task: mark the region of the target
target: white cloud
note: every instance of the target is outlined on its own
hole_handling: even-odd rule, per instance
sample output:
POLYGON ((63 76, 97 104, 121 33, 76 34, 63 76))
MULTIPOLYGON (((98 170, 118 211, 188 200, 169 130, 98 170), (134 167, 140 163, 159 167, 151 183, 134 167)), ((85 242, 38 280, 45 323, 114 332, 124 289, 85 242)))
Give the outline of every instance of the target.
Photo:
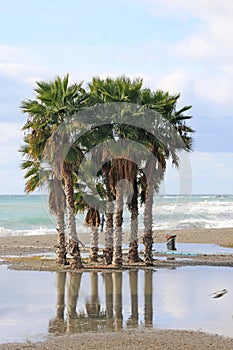
POLYGON ((232 103, 232 98, 233 84, 232 80, 226 77, 222 76, 208 76, 207 79, 202 78, 204 79, 198 78, 196 81, 194 86, 196 94, 202 96, 203 99, 206 99, 210 101, 214 101, 215 103, 224 105, 224 104, 228 103, 232 103))
POLYGON ((35 68, 35 66, 33 65, 18 63, 0 63, 0 72, 1 72, 8 76, 16 78, 20 78, 23 80, 27 80, 28 76, 29 78, 31 74, 35 74, 35 72, 44 71, 41 69, 35 68))
POLYGON ((21 129, 23 124, 15 122, 14 123, 4 122, 0 122, 0 147, 4 146, 4 144, 7 145, 12 142, 15 143, 22 137, 23 133, 21 129))
POLYGON ((166 75, 162 76, 164 77, 159 81, 159 86, 161 89, 168 90, 172 93, 176 93, 181 91, 185 91, 189 90, 190 78, 189 74, 186 73, 185 70, 179 69, 174 69, 170 74, 166 75))
POLYGON ((23 171, 20 168, 20 164, 22 159, 20 154, 18 151, 23 142, 23 133, 21 130, 22 124, 14 122, 10 123, 4 122, 0 122, 0 180, 0 194, 18 194, 23 193, 24 189, 23 171))
POLYGON ((1 169, 0 167, 0 177, 1 181, 0 186, 0 193, 1 195, 6 194, 23 194, 24 192, 24 183, 23 174, 22 170, 18 167, 19 168, 11 169, 1 169))
POLYGON ((44 64, 40 54, 36 50, 32 49, 26 49, 22 47, 12 46, 0 45, 0 74, 2 74, 6 77, 12 78, 22 83, 25 83, 30 85, 36 81, 42 79, 50 73, 51 75, 51 72, 48 67, 44 64))
MULTIPOLYGON (((233 187, 232 183, 233 171, 233 153, 203 152, 195 152, 189 155, 191 167, 191 173, 189 169, 189 176, 191 176, 192 190, 192 194, 233 194, 233 187)), ((183 170, 179 171, 170 166, 169 165, 166 175, 165 179, 166 189, 166 193, 174 193, 179 194, 182 186, 179 182, 181 178, 183 170)))
POLYGON ((7 168, 14 168, 17 162, 19 165, 19 160, 20 156, 18 152, 18 150, 20 146, 23 142, 23 132, 21 131, 22 125, 21 123, 11 122, 13 123, 1 122, 0 123, 0 156, 1 162, 0 160, 1 169, 7 168))
POLYGON ((162 88, 169 89, 174 87, 178 91, 192 92, 203 103, 210 103, 219 104, 232 111, 233 71, 232 63, 233 59, 233 4, 232 0, 198 0, 194 2, 183 0, 161 0, 158 7, 158 0, 148 0, 147 2, 156 15, 165 17, 170 16, 182 22, 188 28, 192 28, 192 32, 190 32, 181 39, 174 39, 171 45, 168 42, 167 54, 172 51, 173 54, 170 69, 160 81, 162 88))
POLYGON ((0 45, 0 62, 7 63, 9 62, 9 60, 13 62, 16 61, 17 61, 20 63, 26 62, 25 61, 26 58, 29 62, 29 60, 33 59, 34 56, 30 50, 21 47, 6 45, 0 45))
POLYGON ((231 0, 222 0, 221 2, 218 0, 197 0, 193 1, 181 0, 146 0, 150 5, 155 14, 177 15, 182 16, 192 15, 194 17, 202 18, 205 20, 209 20, 218 15, 230 14, 233 9, 233 4, 231 0))

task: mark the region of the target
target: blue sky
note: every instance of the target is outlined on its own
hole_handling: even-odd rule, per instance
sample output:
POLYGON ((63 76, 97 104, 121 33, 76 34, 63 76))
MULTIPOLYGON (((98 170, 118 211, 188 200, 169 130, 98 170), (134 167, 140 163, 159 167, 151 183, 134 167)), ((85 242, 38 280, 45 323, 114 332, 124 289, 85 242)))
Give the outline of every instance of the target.
MULTIPOLYGON (((232 179, 233 175, 233 144, 232 140, 233 118, 233 0, 198 0, 194 1, 180 0, 72 0, 62 1, 10 0, 0 4, 1 19, 0 26, 0 85, 1 89, 0 104, 0 194, 11 193, 23 193, 24 181, 20 166, 21 158, 17 151, 22 142, 22 134, 20 130, 26 119, 18 107, 22 100, 33 97, 33 91, 36 81, 44 79, 50 80, 59 75, 64 76, 68 71, 72 81, 90 81, 93 76, 118 76, 124 74, 131 77, 143 77, 144 85, 154 89, 162 89, 174 93, 181 92, 180 105, 192 105, 192 125, 196 132, 194 136, 194 152, 190 157, 192 172, 192 193, 233 193, 232 179)), ((177 192, 176 183, 180 174, 169 169, 166 184, 166 192, 177 192)))

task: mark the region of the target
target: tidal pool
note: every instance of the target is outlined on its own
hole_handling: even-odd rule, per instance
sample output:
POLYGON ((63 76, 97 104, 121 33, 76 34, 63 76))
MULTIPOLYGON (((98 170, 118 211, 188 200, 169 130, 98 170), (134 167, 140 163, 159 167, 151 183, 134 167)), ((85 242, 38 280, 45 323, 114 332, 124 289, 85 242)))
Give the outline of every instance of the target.
POLYGON ((233 269, 224 267, 181 267, 176 269, 142 270, 98 272, 85 272, 81 273, 67 272, 40 272, 8 270, 6 266, 0 266, 0 343, 31 340, 36 342, 49 334, 65 334, 95 331, 117 331, 123 329, 152 327, 156 328, 200 330, 207 332, 233 337, 233 305, 232 301, 233 289, 233 269), (220 298, 214 300, 211 293, 224 288, 229 292, 220 298))

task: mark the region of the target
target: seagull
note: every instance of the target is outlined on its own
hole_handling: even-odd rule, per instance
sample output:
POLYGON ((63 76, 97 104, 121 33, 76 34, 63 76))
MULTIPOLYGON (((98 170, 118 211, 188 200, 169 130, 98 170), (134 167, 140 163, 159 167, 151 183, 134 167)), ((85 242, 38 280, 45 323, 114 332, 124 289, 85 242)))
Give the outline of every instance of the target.
POLYGON ((211 294, 213 298, 219 298, 226 294, 228 291, 225 289, 221 289, 223 290, 217 291, 211 294))

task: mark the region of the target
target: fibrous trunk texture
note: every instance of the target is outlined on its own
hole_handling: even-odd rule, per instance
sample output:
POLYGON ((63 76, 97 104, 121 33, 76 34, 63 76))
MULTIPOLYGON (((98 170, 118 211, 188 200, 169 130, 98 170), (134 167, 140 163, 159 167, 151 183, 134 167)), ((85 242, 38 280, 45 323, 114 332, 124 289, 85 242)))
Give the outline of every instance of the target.
POLYGON ((76 225, 75 214, 74 201, 73 182, 72 165, 68 163, 64 162, 63 169, 63 176, 65 188, 66 198, 66 206, 67 222, 68 236, 69 234, 68 250, 72 258, 71 267, 75 269, 79 269, 83 266, 82 264, 79 246, 79 241, 77 236, 76 225))
POLYGON ((151 161, 148 165, 147 169, 146 190, 145 202, 144 213, 144 234, 143 238, 144 250, 144 260, 146 265, 153 265, 153 256, 152 252, 153 246, 153 235, 152 231, 153 221, 153 200, 154 190, 155 172, 156 168, 155 167, 155 161, 151 161))
POLYGON ((57 258, 56 260, 58 264, 62 265, 66 265, 68 264, 66 254, 67 256, 65 237, 65 228, 64 213, 65 212, 61 211, 56 214, 57 218, 57 243, 55 247, 56 248, 56 252, 57 258))
POLYGON ((131 224, 130 231, 129 244, 129 248, 128 259, 130 263, 133 263, 141 261, 138 254, 138 194, 137 183, 135 179, 134 187, 134 191, 132 200, 130 208, 131 214, 131 224))
POLYGON ((144 234, 143 238, 144 250, 144 260, 147 266, 148 265, 152 265, 153 263, 153 256, 152 252, 153 246, 153 239, 152 228, 153 218, 152 214, 153 200, 153 190, 148 187, 147 193, 146 195, 144 217, 144 234))
POLYGON ((113 261, 113 265, 118 266, 116 267, 121 267, 123 262, 122 257, 122 233, 123 213, 123 187, 119 184, 116 188, 116 202, 115 206, 114 231, 114 240, 113 261))
POLYGON ((105 240, 105 247, 103 251, 104 264, 109 266, 112 262, 113 256, 113 220, 114 206, 113 197, 111 191, 110 183, 109 178, 109 168, 107 168, 105 173, 106 175, 106 214, 105 212, 106 219, 105 240))
POLYGON ((91 233, 90 250, 90 255, 89 260, 92 262, 97 262, 98 260, 98 227, 91 226, 91 233))

